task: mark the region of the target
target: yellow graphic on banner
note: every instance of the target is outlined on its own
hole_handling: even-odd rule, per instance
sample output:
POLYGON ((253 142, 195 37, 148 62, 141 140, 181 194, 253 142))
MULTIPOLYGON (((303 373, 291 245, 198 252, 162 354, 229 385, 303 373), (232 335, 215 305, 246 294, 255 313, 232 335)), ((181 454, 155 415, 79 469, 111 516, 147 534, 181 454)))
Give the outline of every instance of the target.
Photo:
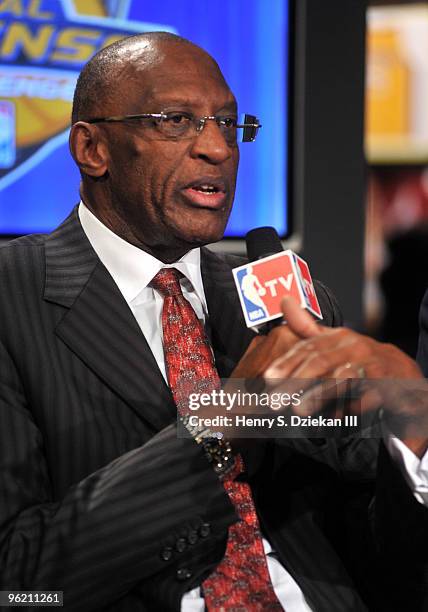
POLYGON ((36 19, 52 19, 55 15, 48 11, 43 10, 41 6, 43 0, 29 0, 29 2, 25 3, 21 0, 0 0, 0 13, 9 13, 16 17, 22 17, 27 16, 36 19))
MULTIPOLYGON (((102 26, 96 27, 90 25, 81 27, 65 22, 57 25, 55 15, 43 6, 43 0, 0 0, 0 31, 3 29, 0 39, 0 62, 7 62, 18 53, 25 56, 31 62, 35 62, 35 66, 43 60, 73 65, 83 65, 100 49, 122 38, 129 34, 103 32, 102 26), (2 15, 9 18, 9 22, 3 22, 2 15), (31 18, 32 27, 29 22, 25 18, 31 18)), ((69 127, 73 91, 75 84, 75 74, 65 70, 41 71, 34 69, 21 69, 17 64, 13 74, 5 63, 0 68, 0 99, 14 103, 16 119, 16 147, 30 147, 46 140, 69 127)), ((102 18, 108 16, 104 2, 100 0, 73 0, 74 10, 80 15, 96 16, 102 18)))
POLYGON ((105 9, 104 2, 101 0, 73 0, 73 4, 75 8, 76 12, 84 15, 103 16, 107 16, 107 13, 105 9))
POLYGON ((426 163, 428 156, 428 3, 420 3, 400 6, 381 6, 369 7, 367 15, 368 32, 367 43, 366 115, 366 131, 365 146, 367 158, 371 163, 389 164, 394 163, 426 163))
POLYGON ((369 137, 384 136, 394 136, 401 137, 407 135, 411 127, 410 90, 411 77, 404 53, 401 47, 399 34, 392 30, 379 30, 370 34, 368 41, 369 62, 367 80, 367 128, 369 137))
MULTIPOLYGON (((55 16, 51 12, 44 10, 42 6, 43 0, 30 0, 26 2, 23 0, 0 0, 0 13, 9 13, 16 17, 23 17, 27 16, 36 19, 51 19, 55 16)), ((107 12, 103 0, 72 0, 72 4, 76 12, 81 15, 103 16, 107 16, 107 12)))
MULTIPOLYGON (((17 119, 16 139, 16 143, 18 147, 30 146, 48 138, 57 133, 67 128, 70 122, 71 104, 72 103, 58 100, 47 100, 35 97, 29 97, 23 96, 19 98, 12 99, 15 103, 17 119)), ((36 80, 28 76, 28 81, 33 85, 36 80)), ((56 83, 49 83, 51 85, 56 83)))

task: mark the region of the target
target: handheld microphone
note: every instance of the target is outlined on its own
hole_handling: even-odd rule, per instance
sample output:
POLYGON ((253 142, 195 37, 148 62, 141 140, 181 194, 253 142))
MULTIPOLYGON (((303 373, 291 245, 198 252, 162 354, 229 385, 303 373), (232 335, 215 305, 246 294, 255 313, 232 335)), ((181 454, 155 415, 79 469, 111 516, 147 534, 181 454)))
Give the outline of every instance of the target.
MULTIPOLYGON (((247 257, 250 262, 256 261, 284 251, 281 241, 277 232, 274 227, 265 226, 248 231, 246 235, 247 257)), ((281 325, 284 321, 283 317, 281 316, 256 327, 260 333, 266 335, 275 327, 281 325)))
POLYGON ((246 237, 249 263, 234 269, 233 274, 247 326, 266 333, 274 326, 283 322, 280 304, 283 297, 290 295, 300 303, 301 307, 310 311, 315 317, 322 319, 322 313, 317 299, 309 269, 305 261, 291 250, 284 251, 279 237, 275 229, 271 227, 262 227, 251 230, 246 237))
POLYGON ((246 235, 247 256, 249 261, 252 262, 284 251, 281 241, 277 232, 273 227, 266 226, 250 230, 246 235))

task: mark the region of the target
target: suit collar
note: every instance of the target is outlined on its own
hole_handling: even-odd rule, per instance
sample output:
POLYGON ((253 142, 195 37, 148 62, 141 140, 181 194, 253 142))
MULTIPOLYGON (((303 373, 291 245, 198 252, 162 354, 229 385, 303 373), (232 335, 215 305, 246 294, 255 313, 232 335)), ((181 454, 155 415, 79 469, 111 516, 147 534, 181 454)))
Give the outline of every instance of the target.
POLYGON ((127 304, 113 280, 93 250, 83 231, 77 215, 75 208, 66 221, 48 237, 45 244, 46 254, 46 278, 44 299, 68 308, 56 328, 55 333, 83 362, 133 409, 137 414, 151 425, 154 431, 159 431, 175 419, 176 411, 169 388, 166 384, 143 334, 127 304))
POLYGON ((200 267, 200 249, 196 248, 189 251, 174 264, 166 264, 148 253, 124 240, 108 228, 81 202, 78 211, 79 219, 85 233, 93 248, 115 281, 128 304, 139 295, 145 289, 160 270, 165 267, 173 267, 179 270, 190 282, 199 299, 206 311, 206 302, 202 282, 200 267))
POLYGON ((70 308, 77 297, 90 278, 99 260, 85 235, 78 219, 77 207, 75 207, 67 219, 55 230, 48 236, 45 242, 46 273, 44 297, 48 301, 53 302, 70 308))

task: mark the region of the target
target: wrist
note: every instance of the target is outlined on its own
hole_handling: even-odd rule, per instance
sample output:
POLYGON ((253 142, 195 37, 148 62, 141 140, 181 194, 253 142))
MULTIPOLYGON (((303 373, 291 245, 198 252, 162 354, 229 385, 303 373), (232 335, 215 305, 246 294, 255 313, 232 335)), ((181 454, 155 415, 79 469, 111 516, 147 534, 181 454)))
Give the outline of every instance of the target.
POLYGON ((231 472, 235 464, 235 458, 230 441, 224 439, 222 433, 213 431, 206 427, 201 425, 191 425, 189 421, 189 416, 183 416, 181 420, 186 429, 198 445, 200 445, 208 461, 218 476, 221 477, 231 472))

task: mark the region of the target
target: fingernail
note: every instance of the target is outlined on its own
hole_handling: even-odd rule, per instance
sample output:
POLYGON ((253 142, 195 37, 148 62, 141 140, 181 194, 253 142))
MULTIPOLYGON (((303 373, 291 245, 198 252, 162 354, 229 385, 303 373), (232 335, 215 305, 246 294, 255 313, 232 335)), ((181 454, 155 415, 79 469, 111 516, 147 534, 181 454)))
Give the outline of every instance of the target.
POLYGON ((279 369, 274 367, 273 368, 269 368, 265 371, 264 375, 264 379, 280 378, 281 377, 281 373, 279 369))

